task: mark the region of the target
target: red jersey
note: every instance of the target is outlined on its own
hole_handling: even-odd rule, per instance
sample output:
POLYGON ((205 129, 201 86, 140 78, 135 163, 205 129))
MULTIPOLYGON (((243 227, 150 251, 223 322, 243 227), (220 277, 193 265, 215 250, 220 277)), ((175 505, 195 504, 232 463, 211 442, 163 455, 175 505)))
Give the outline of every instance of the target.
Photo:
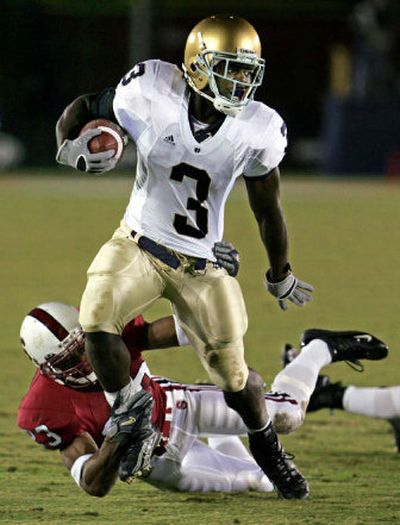
MULTIPOLYGON (((82 389, 76 389, 62 385, 47 377, 38 370, 35 374, 29 389, 22 401, 18 410, 17 421, 18 426, 26 431, 38 443, 50 449, 62 449, 68 446, 78 436, 84 432, 89 432, 99 447, 105 437, 101 434, 105 424, 111 414, 111 409, 106 400, 100 385, 96 385, 82 389)), ((166 405, 166 397, 160 386, 145 373, 147 369, 141 353, 146 337, 146 324, 142 316, 138 316, 125 327, 122 337, 127 346, 131 356, 131 376, 135 378, 140 369, 142 387, 151 392, 154 400, 152 415, 152 420, 156 427, 163 430, 168 426, 165 421, 166 405)))

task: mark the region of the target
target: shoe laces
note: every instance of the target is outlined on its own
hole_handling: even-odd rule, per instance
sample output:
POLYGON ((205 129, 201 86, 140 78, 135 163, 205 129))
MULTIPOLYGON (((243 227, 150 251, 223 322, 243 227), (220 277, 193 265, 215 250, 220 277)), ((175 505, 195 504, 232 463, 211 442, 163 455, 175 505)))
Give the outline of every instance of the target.
POLYGON ((275 461, 275 465, 276 469, 279 473, 285 477, 285 481, 289 482, 293 480, 299 476, 299 473, 294 465, 289 462, 296 458, 294 454, 285 452, 280 444, 276 450, 272 455, 272 457, 275 461))
POLYGON ((352 361, 347 360, 345 361, 344 361, 347 365, 355 371, 360 373, 364 372, 365 368, 363 364, 358 360, 352 361))
MULTIPOLYGON (((355 371, 361 373, 364 371, 364 365, 357 359, 353 360, 344 360, 345 363, 351 368, 355 371)), ((336 351, 339 352, 345 352, 352 349, 352 344, 351 344, 347 341, 341 341, 336 347, 336 351)))

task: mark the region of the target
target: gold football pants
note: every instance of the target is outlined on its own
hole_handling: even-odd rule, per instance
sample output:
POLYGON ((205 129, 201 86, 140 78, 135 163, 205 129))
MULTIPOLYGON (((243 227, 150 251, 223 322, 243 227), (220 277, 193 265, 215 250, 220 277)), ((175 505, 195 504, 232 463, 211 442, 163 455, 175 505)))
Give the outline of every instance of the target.
POLYGON ((221 388, 227 391, 238 391, 244 388, 248 375, 248 369, 244 359, 243 337, 247 329, 247 314, 240 287, 236 279, 230 277, 224 269, 214 267, 213 263, 208 262, 204 270, 194 270, 193 259, 172 251, 181 261, 177 269, 172 268, 138 246, 137 239, 132 238, 129 227, 121 222, 121 227, 116 230, 111 240, 104 244, 88 269, 88 282, 82 298, 80 309, 80 323, 86 332, 105 332, 115 334, 121 334, 125 325, 134 317, 142 313, 160 298, 167 298, 172 304, 179 323, 199 356, 212 381, 221 388))

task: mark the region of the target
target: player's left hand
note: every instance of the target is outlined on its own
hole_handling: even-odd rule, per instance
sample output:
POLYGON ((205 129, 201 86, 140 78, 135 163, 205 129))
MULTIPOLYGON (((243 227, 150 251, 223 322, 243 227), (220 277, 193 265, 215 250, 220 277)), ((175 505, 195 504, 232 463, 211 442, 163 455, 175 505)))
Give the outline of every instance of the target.
POLYGON ((265 277, 265 286, 268 292, 270 292, 273 296, 277 298, 279 305, 282 310, 287 310, 288 306, 287 301, 291 302, 298 306, 304 306, 305 303, 312 300, 311 292, 314 290, 313 286, 297 278, 289 271, 288 275, 285 278, 278 282, 272 282, 270 279, 270 274, 268 270, 265 277))
POLYGON ((222 241, 215 243, 212 250, 218 264, 227 271, 230 276, 234 277, 238 274, 240 266, 240 259, 239 254, 235 247, 232 244, 225 241, 222 241))

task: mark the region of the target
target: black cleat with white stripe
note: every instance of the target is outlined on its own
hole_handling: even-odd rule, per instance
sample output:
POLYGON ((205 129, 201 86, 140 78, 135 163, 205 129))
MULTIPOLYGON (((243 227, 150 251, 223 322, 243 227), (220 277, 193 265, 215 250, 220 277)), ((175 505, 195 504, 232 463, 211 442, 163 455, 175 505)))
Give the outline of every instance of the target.
POLYGON ((319 339, 323 341, 327 344, 332 357, 332 362, 345 361, 356 363, 361 359, 374 360, 379 360, 385 358, 388 354, 388 348, 385 343, 369 333, 358 331, 332 331, 320 329, 308 329, 302 334, 301 343, 302 347, 314 340, 319 339))

